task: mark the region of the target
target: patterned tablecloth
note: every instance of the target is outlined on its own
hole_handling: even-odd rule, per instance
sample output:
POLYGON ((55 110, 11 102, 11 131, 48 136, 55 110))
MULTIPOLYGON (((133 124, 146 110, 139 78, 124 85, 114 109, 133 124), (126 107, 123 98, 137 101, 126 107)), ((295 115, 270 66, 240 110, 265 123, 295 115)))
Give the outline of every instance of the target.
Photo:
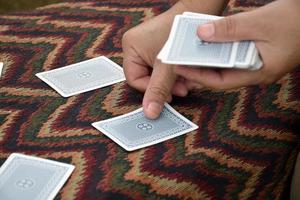
MULTIPOLYGON (((289 184, 299 146, 300 114, 300 71, 289 74, 276 83, 269 86, 256 86, 223 92, 212 91, 194 92, 185 98, 175 98, 171 105, 182 114, 198 125, 198 130, 153 146, 129 153, 124 150, 90 125, 93 122, 130 112, 141 106, 142 94, 132 89, 124 82, 68 98, 63 98, 46 84, 36 77, 35 73, 56 68, 98 56, 105 55, 121 65, 122 61, 121 39, 124 32, 130 28, 168 9, 170 5, 166 0, 145 0, 141 1, 127 0, 105 0, 101 1, 65 1, 33 10, 0 16, 0 61, 4 62, 4 67, 0 82, 0 165, 13 151, 74 164, 76 168, 71 177, 61 190, 56 199, 213 199, 288 199, 289 184)), ((226 13, 234 13, 249 10, 269 2, 265 0, 231 1, 226 13)))

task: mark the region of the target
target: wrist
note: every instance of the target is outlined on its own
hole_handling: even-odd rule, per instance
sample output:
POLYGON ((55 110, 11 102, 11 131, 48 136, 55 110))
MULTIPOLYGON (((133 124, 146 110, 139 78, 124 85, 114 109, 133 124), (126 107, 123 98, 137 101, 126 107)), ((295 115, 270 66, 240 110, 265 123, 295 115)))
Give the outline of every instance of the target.
POLYGON ((182 5, 185 9, 185 11, 196 12, 207 14, 216 15, 220 15, 228 4, 229 0, 179 0, 178 3, 178 4, 182 4, 182 5))
POLYGON ((170 9, 154 18, 156 22, 161 22, 158 24, 165 26, 164 28, 169 29, 171 26, 173 22, 174 17, 177 15, 187 11, 191 12, 195 12, 214 15, 220 15, 225 8, 229 1, 230 0, 179 0, 178 2, 173 5, 170 9))
POLYGON ((157 17, 161 17, 161 20, 164 20, 170 27, 172 23, 174 16, 178 14, 182 14, 182 13, 187 11, 192 12, 205 13, 203 14, 219 15, 222 13, 229 1, 230 0, 208 0, 210 1, 204 0, 180 0, 175 4, 170 8, 170 9, 163 13, 159 16, 157 17))

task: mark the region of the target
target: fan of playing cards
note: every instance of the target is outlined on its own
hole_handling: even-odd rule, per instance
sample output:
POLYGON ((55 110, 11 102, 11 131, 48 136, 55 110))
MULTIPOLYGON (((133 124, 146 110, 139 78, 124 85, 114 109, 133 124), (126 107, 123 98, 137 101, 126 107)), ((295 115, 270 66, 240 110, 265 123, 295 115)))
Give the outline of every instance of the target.
POLYGON ((197 27, 210 21, 219 19, 222 17, 203 14, 188 12, 186 12, 181 15, 177 15, 174 20, 172 28, 168 39, 164 46, 157 56, 163 63, 190 66, 212 67, 229 68, 235 68, 256 70, 261 68, 263 64, 253 41, 228 42, 222 43, 218 42, 204 42, 197 34, 197 27))

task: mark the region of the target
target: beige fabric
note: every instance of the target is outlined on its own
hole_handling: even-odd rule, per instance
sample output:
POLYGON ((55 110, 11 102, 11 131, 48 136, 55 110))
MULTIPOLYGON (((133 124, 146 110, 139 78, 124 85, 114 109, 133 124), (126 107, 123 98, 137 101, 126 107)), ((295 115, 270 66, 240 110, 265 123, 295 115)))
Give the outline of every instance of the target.
POLYGON ((291 196, 290 200, 300 200, 300 153, 299 151, 296 164, 293 177, 291 187, 291 196))

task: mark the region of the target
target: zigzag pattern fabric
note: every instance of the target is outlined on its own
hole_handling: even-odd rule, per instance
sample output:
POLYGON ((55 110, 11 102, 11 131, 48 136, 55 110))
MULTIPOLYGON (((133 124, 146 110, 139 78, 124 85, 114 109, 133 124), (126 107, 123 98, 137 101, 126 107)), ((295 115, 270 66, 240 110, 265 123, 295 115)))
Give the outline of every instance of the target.
MULTIPOLYGON (((74 164, 76 168, 71 177, 61 190, 56 199, 183 199, 288 199, 289 183, 299 147, 300 113, 300 70, 289 74, 276 83, 268 86, 255 86, 222 92, 216 91, 193 92, 186 98, 175 98, 171 105, 177 110, 199 126, 198 130, 153 146, 128 153, 90 125, 93 122, 127 113, 141 107, 142 94, 132 89, 124 82, 68 98, 63 98, 42 81, 36 77, 35 73, 60 67, 102 55, 107 56, 122 66, 122 53, 121 42, 122 34, 130 28, 168 9, 172 2, 164 0, 145 0, 141 1, 125 0, 81 1, 65 1, 33 10, 0 16, 0 60, 5 64, 0 81, 0 165, 13 151, 74 164)), ((226 14, 250 10, 269 2, 261 0, 236 0, 230 2, 226 14)))

